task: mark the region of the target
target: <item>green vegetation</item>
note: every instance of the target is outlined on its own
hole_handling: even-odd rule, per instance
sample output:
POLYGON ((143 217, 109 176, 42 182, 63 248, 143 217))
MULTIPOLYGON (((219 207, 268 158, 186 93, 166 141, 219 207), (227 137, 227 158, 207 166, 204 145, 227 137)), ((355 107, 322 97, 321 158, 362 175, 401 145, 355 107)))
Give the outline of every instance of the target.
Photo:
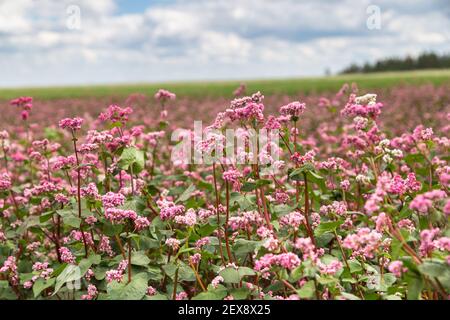
POLYGON ((408 56, 404 58, 392 57, 379 60, 374 63, 366 63, 363 65, 353 64, 341 72, 342 74, 363 73, 394 71, 423 70, 421 69, 446 69, 450 68, 450 54, 438 55, 434 53, 424 53, 415 58, 408 56))
MULTIPOLYGON (((450 82, 450 69, 430 70, 399 72, 389 72, 365 74, 350 74, 326 77, 302 78, 271 80, 254 80, 242 81, 247 84, 248 92, 261 90, 265 95, 276 94, 286 94, 293 95, 301 92, 306 94, 316 92, 337 91, 345 83, 357 82, 359 86, 368 89, 386 88, 393 85, 404 84, 418 84, 431 83, 437 85, 450 82)), ((22 95, 32 96, 37 99, 79 98, 88 97, 117 96, 127 96, 133 93, 153 94, 160 88, 165 88, 176 93, 180 97, 231 97, 234 89, 239 85, 240 81, 211 81, 207 82, 187 82, 153 83, 113 85, 99 85, 64 87, 34 88, 22 88, 0 89, 0 100, 11 99, 22 95)))

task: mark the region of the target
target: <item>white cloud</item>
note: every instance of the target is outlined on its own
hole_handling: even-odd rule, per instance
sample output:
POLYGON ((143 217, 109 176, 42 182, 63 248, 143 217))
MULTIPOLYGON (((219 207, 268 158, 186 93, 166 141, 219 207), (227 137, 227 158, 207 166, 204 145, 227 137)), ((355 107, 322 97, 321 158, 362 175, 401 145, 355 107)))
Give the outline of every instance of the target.
POLYGON ((348 0, 340 1, 310 0, 306 1, 288 0, 180 0, 152 6, 140 13, 124 14, 113 0, 0 0, 0 86, 59 84, 72 83, 144 81, 219 78, 245 78, 294 76, 322 74, 327 67, 336 72, 353 61, 361 62, 392 55, 416 54, 425 50, 450 51, 450 19, 442 0, 427 1, 411 0, 407 1, 393 0, 368 1, 348 0), (371 4, 380 5, 382 29, 369 31, 366 26, 366 7, 371 4), (66 26, 67 6, 77 4, 81 10, 81 30, 69 30, 66 26))

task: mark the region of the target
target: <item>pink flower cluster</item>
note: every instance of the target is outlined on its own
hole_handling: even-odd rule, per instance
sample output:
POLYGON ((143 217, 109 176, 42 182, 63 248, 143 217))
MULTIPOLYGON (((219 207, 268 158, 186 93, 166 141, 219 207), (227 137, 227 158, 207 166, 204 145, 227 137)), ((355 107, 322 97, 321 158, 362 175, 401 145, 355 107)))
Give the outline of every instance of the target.
POLYGON ((155 95, 156 96, 154 96, 156 100, 161 101, 172 100, 176 99, 176 95, 173 93, 167 90, 163 89, 159 89, 155 95))
POLYGON ((280 218, 280 223, 281 225, 289 228, 293 228, 294 230, 298 230, 298 229, 301 225, 305 223, 305 218, 303 214, 299 211, 293 211, 288 214, 280 218))
POLYGON ((33 104, 32 105, 33 99, 32 97, 27 97, 23 96, 25 97, 20 97, 12 100, 11 99, 10 104, 20 108, 22 109, 21 114, 21 116, 23 120, 27 120, 29 116, 29 111, 31 111, 33 104))
POLYGON ((350 116, 354 116, 352 117, 358 116, 367 117, 375 119, 381 114, 381 110, 383 107, 383 103, 376 103, 376 94, 368 94, 364 96, 358 97, 357 98, 355 94, 351 94, 347 103, 344 108, 341 112, 343 115, 350 116))
POLYGON ((233 231, 238 230, 248 230, 258 226, 262 224, 264 220, 263 219, 257 211, 239 211, 237 216, 230 217, 228 223, 228 224, 231 228, 233 231))
POLYGON ((16 258, 13 256, 9 256, 5 261, 3 265, 0 269, 0 273, 8 273, 10 278, 11 283, 14 285, 18 285, 19 281, 19 279, 16 262, 16 258))
POLYGON ((416 192, 420 190, 421 188, 421 182, 417 181, 416 177, 414 173, 409 173, 406 179, 402 179, 401 175, 396 174, 388 185, 387 187, 387 191, 393 194, 403 195, 407 192, 416 192))
POLYGON ((233 188, 233 190, 239 192, 242 184, 241 185, 240 178, 242 178, 242 173, 237 170, 237 169, 232 168, 228 170, 223 172, 223 179, 228 182, 232 184, 233 188))
POLYGON ((111 221, 111 223, 115 224, 116 223, 123 223, 128 219, 135 221, 134 220, 138 217, 135 211, 131 210, 126 210, 115 208, 107 208, 105 211, 105 218, 111 221))
MULTIPOLYGON (((129 115, 133 112, 133 109, 129 107, 123 108, 122 108, 117 105, 110 105, 107 109, 107 111, 100 114, 98 118, 99 118, 99 120, 104 122, 109 120, 110 121, 114 123, 118 122, 122 123, 126 123, 129 119, 129 115)), ((101 140, 105 140, 103 137, 101 140)))
POLYGON ((446 192, 442 190, 433 190, 423 194, 417 195, 411 202, 409 206, 411 210, 415 210, 420 213, 418 214, 424 215, 428 213, 433 206, 433 202, 441 200, 446 198, 447 196, 446 192))
POLYGON ((396 277, 400 278, 404 272, 408 271, 406 270, 408 269, 403 266, 403 263, 404 262, 396 260, 398 261, 393 261, 389 264, 388 269, 391 273, 393 273, 396 277))
POLYGON ((427 229, 423 230, 420 234, 420 244, 419 251, 421 255, 425 257, 430 256, 433 251, 437 249, 444 251, 450 251, 450 237, 442 237, 438 239, 434 239, 440 234, 440 228, 434 228, 432 229, 427 229))
POLYGON ((157 201, 157 204, 160 210, 160 217, 162 220, 166 220, 171 219, 178 215, 182 214, 186 208, 182 205, 177 205, 173 202, 163 198, 157 201))
POLYGON ((124 205, 125 201, 125 197, 122 194, 118 193, 109 192, 107 193, 101 197, 104 208, 109 208, 116 207, 124 205))
POLYGON ((76 131, 81 129, 81 126, 84 121, 84 119, 80 118, 76 117, 78 118, 67 118, 60 120, 59 125, 60 128, 63 129, 68 129, 72 131, 76 131))
POLYGON ((84 300, 91 300, 95 299, 98 294, 98 291, 95 285, 91 284, 89 284, 87 290, 87 294, 81 296, 81 299, 84 300))
POLYGON ((59 253, 61 257, 61 261, 62 261, 69 264, 74 264, 75 262, 75 257, 70 250, 66 247, 60 247, 59 249, 59 253))
POLYGON ((280 108, 280 113, 285 116, 289 116, 293 121, 297 121, 299 116, 306 110, 306 106, 305 103, 300 103, 299 101, 295 101, 288 104, 280 108))
POLYGON ((291 270, 299 266, 300 266, 301 262, 300 258, 295 254, 291 252, 287 253, 283 253, 275 255, 270 253, 266 254, 255 261, 254 269, 259 272, 266 273, 274 266, 279 266, 286 269, 291 270))
POLYGON ((359 228, 356 234, 351 234, 346 237, 343 241, 342 245, 344 248, 352 250, 353 252, 352 256, 356 257, 357 256, 363 257, 371 259, 374 257, 374 253, 378 250, 380 245, 382 241, 382 234, 376 231, 369 228, 359 228))
POLYGON ((9 190, 11 187, 11 180, 10 176, 6 173, 2 173, 1 175, 0 173, 0 190, 9 190))
POLYGON ((343 202, 334 201, 332 204, 328 205, 324 205, 320 207, 320 214, 324 215, 331 214, 335 214, 338 216, 343 216, 346 214, 347 210, 347 205, 343 202))
POLYGON ((116 281, 120 283, 123 279, 123 277, 124 273, 128 266, 128 261, 126 260, 122 260, 119 264, 118 268, 116 269, 110 270, 106 272, 106 281, 109 283, 113 281, 116 281))
POLYGON ((177 223, 182 224, 193 227, 197 222, 197 216, 194 209, 191 208, 187 210, 184 215, 179 215, 175 216, 174 221, 177 223))

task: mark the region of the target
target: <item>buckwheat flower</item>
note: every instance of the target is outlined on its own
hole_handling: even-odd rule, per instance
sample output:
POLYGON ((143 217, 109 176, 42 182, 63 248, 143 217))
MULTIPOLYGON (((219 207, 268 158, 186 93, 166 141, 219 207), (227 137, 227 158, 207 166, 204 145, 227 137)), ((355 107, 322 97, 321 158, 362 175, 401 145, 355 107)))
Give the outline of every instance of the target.
POLYGON ((73 131, 76 131, 81 129, 81 126, 84 120, 81 118, 64 118, 66 119, 62 119, 59 123, 59 127, 62 129, 69 129, 73 131))
POLYGON ((214 215, 216 215, 215 214, 214 210, 207 209, 203 209, 203 208, 198 210, 198 215, 199 219, 204 221, 205 220, 214 215))
POLYGON ((194 209, 190 208, 191 209, 188 209, 184 215, 179 215, 174 217, 175 222, 180 224, 184 224, 188 226, 194 226, 197 222, 197 216, 194 209))
POLYGON ((267 238, 263 245, 268 251, 275 251, 279 246, 279 240, 275 238, 272 236, 271 236, 267 238))
POLYGON ((233 231, 239 230, 247 230, 261 225, 264 221, 260 214, 256 211, 240 211, 239 209, 237 216, 230 217, 228 225, 230 226, 233 231))
POLYGON ((7 239, 3 231, 0 230, 0 242, 5 242, 7 239))
POLYGON ((10 104, 18 107, 22 107, 26 110, 31 110, 32 106, 33 98, 31 97, 24 96, 12 100, 11 99, 10 104))
POLYGON ((94 300, 98 293, 97 289, 95 285, 90 284, 89 286, 88 284, 88 291, 87 295, 82 295, 81 298, 83 300, 94 300))
POLYGON ((97 218, 96 217, 91 215, 92 216, 89 216, 85 218, 85 222, 89 225, 93 225, 97 222, 97 218))
POLYGON ((199 253, 195 253, 195 254, 189 257, 189 261, 194 265, 197 265, 201 260, 201 254, 199 253))
POLYGON ((167 220, 173 218, 178 215, 182 214, 186 208, 182 205, 177 205, 173 202, 163 198, 163 199, 157 201, 156 203, 160 210, 160 216, 161 220, 167 220))
POLYGON ((216 276, 212 281, 211 283, 212 287, 216 289, 220 283, 222 283, 224 280, 225 279, 221 276, 216 276))
POLYGON ((99 252, 105 253, 110 256, 114 256, 114 253, 110 244, 110 239, 106 236, 102 236, 100 242, 100 243, 98 248, 99 252))
POLYGON ((117 223, 121 223, 126 222, 124 221, 128 219, 134 221, 138 217, 135 211, 131 210, 126 210, 114 208, 107 208, 105 212, 105 218, 111 221, 113 224, 117 223))
POLYGON ((23 284, 23 288, 25 289, 29 289, 32 288, 33 284, 34 286, 34 282, 30 280, 28 281, 27 281, 23 284))
POLYGON ((320 207, 320 214, 324 215, 328 214, 333 213, 339 216, 342 216, 346 214, 347 210, 347 205, 343 202, 334 201, 331 205, 324 205, 320 207))
POLYGON ((85 154, 93 152, 99 149, 99 145, 97 144, 86 143, 81 145, 80 146, 78 151, 82 154, 85 154))
POLYGON ((304 156, 303 157, 300 153, 296 152, 292 155, 290 159, 296 164, 299 165, 303 165, 306 163, 310 162, 314 162, 316 153, 312 150, 307 152, 306 152, 304 156))
POLYGON ((267 120, 264 126, 264 128, 271 130, 277 130, 281 128, 281 124, 280 123, 277 119, 277 118, 271 115, 270 115, 267 120))
POLYGON ((382 240, 382 234, 374 230, 370 230, 369 228, 359 228, 356 234, 351 234, 346 237, 343 241, 342 246, 353 251, 352 257, 359 256, 371 259, 374 257, 374 253, 376 252, 380 245, 382 240))
POLYGON ((403 262, 401 261, 393 261, 389 264, 388 268, 389 272, 393 273, 397 278, 399 278, 403 275, 401 274, 407 271, 407 268, 403 267, 403 262))
POLYGON ((420 254, 424 257, 429 255, 433 252, 432 251, 436 249, 436 243, 434 242, 434 238, 440 233, 440 229, 439 228, 435 228, 433 229, 429 229, 423 230, 420 234, 420 245, 419 250, 420 254))
POLYGON ((134 221, 135 226, 136 230, 140 231, 146 229, 144 228, 148 228, 150 225, 150 224, 149 220, 145 217, 137 217, 134 221))
POLYGON ((92 277, 94 277, 95 273, 94 272, 90 267, 86 272, 85 276, 84 276, 87 281, 91 281, 92 277))
POLYGON ((66 157, 62 156, 57 156, 59 157, 52 158, 50 161, 51 167, 53 170, 68 169, 76 165, 76 160, 75 156, 70 156, 66 157))
POLYGON ((172 248, 173 251, 179 250, 178 249, 180 245, 180 241, 174 238, 168 238, 165 242, 166 245, 172 248))
POLYGON ((11 187, 11 180, 10 176, 6 173, 2 173, 1 175, 0 173, 0 190, 9 190, 11 187))
POLYGON ((442 237, 434 241, 436 248, 442 251, 450 251, 450 238, 448 237, 442 237))
POLYGON ((150 296, 152 296, 156 295, 157 292, 155 288, 151 286, 150 285, 147 289, 146 294, 150 296))
POLYGON ((335 275, 338 271, 342 269, 343 265, 342 264, 339 260, 334 260, 329 264, 327 265, 323 263, 319 263, 319 270, 321 274, 330 275, 335 275))
POLYGON ((414 231, 415 229, 414 223, 409 219, 401 219, 397 224, 398 227, 401 228, 407 229, 410 233, 414 231))
POLYGON ((202 248, 203 246, 208 245, 211 243, 210 239, 209 237, 206 237, 202 238, 196 241, 195 246, 197 250, 203 249, 202 248))
POLYGON ((376 218, 376 231, 381 232, 384 230, 389 229, 390 223, 390 219, 386 214, 385 212, 380 212, 376 218))
POLYGON ((421 215, 426 215, 433 206, 433 201, 436 201, 444 199, 447 196, 445 191, 439 190, 433 190, 423 194, 417 195, 411 202, 409 206, 410 209, 415 210, 421 215))
POLYGON ((173 100, 176 98, 176 94, 173 93, 167 90, 163 89, 159 89, 155 95, 155 99, 159 101, 173 100))
POLYGON ((223 179, 228 182, 232 184, 233 188, 233 190, 239 192, 242 184, 239 179, 242 178, 242 174, 237 170, 233 168, 223 172, 223 179))
POLYGON ((346 179, 346 180, 341 181, 340 183, 340 187, 341 187, 343 191, 348 191, 350 188, 350 181, 346 179))
POLYGON ((290 116, 292 121, 297 121, 299 116, 306 110, 306 106, 305 103, 301 103, 298 101, 294 101, 296 102, 292 102, 287 105, 281 107, 280 109, 280 113, 285 116, 290 116))
POLYGON ((363 130, 367 128, 368 123, 368 119, 360 116, 358 116, 353 119, 354 126, 356 130, 363 130))
POLYGON ((109 208, 121 206, 125 203, 125 198, 122 194, 118 193, 108 192, 108 193, 102 196, 102 203, 105 208, 109 208))
POLYGON ((447 216, 449 216, 450 214, 450 200, 448 200, 445 205, 443 209, 443 213, 447 216))
POLYGON ((110 121, 114 123, 119 122, 123 124, 127 122, 129 120, 129 116, 133 111, 133 109, 129 107, 122 108, 117 105, 112 104, 108 107, 106 112, 100 114, 98 118, 99 120, 104 122, 109 120, 110 121))
POLYGON ((61 247, 60 246, 59 251, 61 257, 61 261, 66 262, 64 263, 74 264, 75 262, 75 257, 67 247, 61 247))
POLYGON ((88 186, 84 187, 81 188, 81 195, 84 197, 89 197, 93 199, 100 199, 100 198, 97 187, 95 183, 89 183, 88 186))
POLYGON ((176 299, 174 300, 184 300, 188 298, 188 294, 187 293, 183 291, 184 292, 177 293, 176 295, 176 299))
POLYGON ((123 279, 124 271, 127 269, 128 265, 128 261, 126 260, 122 260, 119 264, 118 268, 116 269, 110 270, 106 272, 106 279, 108 283, 113 282, 111 281, 116 281, 120 283, 123 279))
POLYGON ((17 271, 16 258, 13 256, 9 256, 4 262, 2 267, 0 269, 0 273, 7 273, 10 277, 11 281, 13 285, 17 285, 19 283, 19 279, 17 271))

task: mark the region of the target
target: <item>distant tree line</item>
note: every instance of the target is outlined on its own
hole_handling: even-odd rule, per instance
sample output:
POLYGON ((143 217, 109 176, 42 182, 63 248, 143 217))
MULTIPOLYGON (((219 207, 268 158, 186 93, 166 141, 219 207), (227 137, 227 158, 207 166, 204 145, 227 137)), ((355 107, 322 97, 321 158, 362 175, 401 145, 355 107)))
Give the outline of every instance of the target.
POLYGON ((434 53, 422 53, 416 58, 409 56, 402 58, 393 57, 380 60, 373 63, 366 63, 363 65, 353 64, 343 70, 340 74, 357 73, 363 73, 387 71, 400 71, 424 69, 437 69, 450 68, 450 54, 438 55, 434 53))

